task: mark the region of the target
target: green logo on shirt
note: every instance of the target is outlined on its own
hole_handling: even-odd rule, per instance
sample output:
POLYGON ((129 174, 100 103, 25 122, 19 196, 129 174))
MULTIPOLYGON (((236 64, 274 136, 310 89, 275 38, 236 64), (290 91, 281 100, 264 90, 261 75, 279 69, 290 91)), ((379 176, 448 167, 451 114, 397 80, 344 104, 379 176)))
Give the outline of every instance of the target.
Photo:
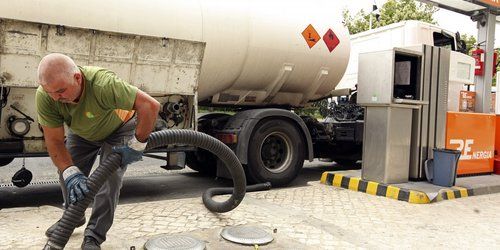
POLYGON ((93 119, 95 117, 91 112, 87 111, 88 112, 85 112, 86 117, 90 119, 93 119))

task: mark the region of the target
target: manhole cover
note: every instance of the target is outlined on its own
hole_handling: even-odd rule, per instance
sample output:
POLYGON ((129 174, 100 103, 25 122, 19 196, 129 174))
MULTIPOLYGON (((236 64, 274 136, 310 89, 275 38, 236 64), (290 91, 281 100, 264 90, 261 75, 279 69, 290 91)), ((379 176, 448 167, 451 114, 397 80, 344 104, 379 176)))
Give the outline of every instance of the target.
POLYGON ((143 247, 147 250, 204 250, 206 243, 195 238, 189 236, 185 236, 179 235, 181 236, 161 236, 148 240, 143 247))
POLYGON ((239 226, 233 227, 223 229, 221 233, 222 237, 227 240, 233 242, 246 245, 262 245, 270 243, 273 239, 272 235, 261 228, 249 226, 239 226))

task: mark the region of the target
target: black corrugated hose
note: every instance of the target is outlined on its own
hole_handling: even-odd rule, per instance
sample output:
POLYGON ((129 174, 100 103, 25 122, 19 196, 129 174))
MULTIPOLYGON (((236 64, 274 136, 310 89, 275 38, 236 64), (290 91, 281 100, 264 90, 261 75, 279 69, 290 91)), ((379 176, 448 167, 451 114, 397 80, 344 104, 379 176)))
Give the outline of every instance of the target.
MULTIPOLYGON (((189 145, 201 148, 209 151, 218 157, 227 167, 233 180, 234 188, 211 188, 206 190, 203 195, 203 202, 209 211, 221 213, 230 211, 239 205, 247 191, 254 191, 270 189, 271 187, 270 183, 265 183, 248 186, 246 184, 245 174, 241 164, 236 156, 229 147, 216 139, 206 134, 190 130, 179 129, 175 130, 165 130, 152 133, 149 138, 146 150, 168 145, 175 144, 189 145), (228 194, 233 193, 226 201, 218 202, 212 199, 213 195, 228 194)), ((61 219, 45 246, 44 249, 63 249, 68 241, 76 226, 83 216, 85 211, 94 198, 97 192, 110 175, 120 167, 121 157, 118 153, 113 153, 92 173, 87 182, 90 192, 86 196, 84 200, 71 205, 65 210, 61 219)))

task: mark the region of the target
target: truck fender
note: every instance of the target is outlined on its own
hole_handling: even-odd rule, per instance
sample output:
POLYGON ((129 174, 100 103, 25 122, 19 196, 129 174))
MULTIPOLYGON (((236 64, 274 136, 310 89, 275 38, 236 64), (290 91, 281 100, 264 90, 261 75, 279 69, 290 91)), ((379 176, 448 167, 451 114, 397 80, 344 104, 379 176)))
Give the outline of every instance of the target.
POLYGON ((237 134, 237 141, 236 148, 233 148, 234 152, 240 160, 242 164, 248 164, 248 147, 251 135, 257 123, 263 119, 271 117, 276 118, 285 118, 295 122, 295 123, 299 128, 306 140, 307 152, 306 158, 310 161, 312 161, 314 157, 312 139, 306 126, 302 119, 296 114, 290 111, 276 108, 268 108, 264 109, 257 109, 242 111, 237 113, 228 120, 223 130, 218 132, 227 133, 233 133, 237 134))

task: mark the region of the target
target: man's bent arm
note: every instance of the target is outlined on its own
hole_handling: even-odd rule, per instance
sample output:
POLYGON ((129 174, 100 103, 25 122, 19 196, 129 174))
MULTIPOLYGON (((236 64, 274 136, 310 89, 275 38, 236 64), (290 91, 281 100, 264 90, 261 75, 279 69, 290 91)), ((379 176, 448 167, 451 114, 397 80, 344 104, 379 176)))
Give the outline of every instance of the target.
POLYGON ((152 131, 154 127, 158 114, 160 107, 160 103, 150 96, 142 91, 138 90, 134 104, 134 109, 137 113, 137 124, 135 137, 141 142, 146 142, 149 135, 152 131))
POLYGON ((45 127, 47 126, 42 126, 46 145, 47 146, 47 150, 54 164, 59 170, 62 173, 65 169, 73 164, 71 156, 65 146, 64 141, 64 128, 63 126, 55 128, 45 127))

